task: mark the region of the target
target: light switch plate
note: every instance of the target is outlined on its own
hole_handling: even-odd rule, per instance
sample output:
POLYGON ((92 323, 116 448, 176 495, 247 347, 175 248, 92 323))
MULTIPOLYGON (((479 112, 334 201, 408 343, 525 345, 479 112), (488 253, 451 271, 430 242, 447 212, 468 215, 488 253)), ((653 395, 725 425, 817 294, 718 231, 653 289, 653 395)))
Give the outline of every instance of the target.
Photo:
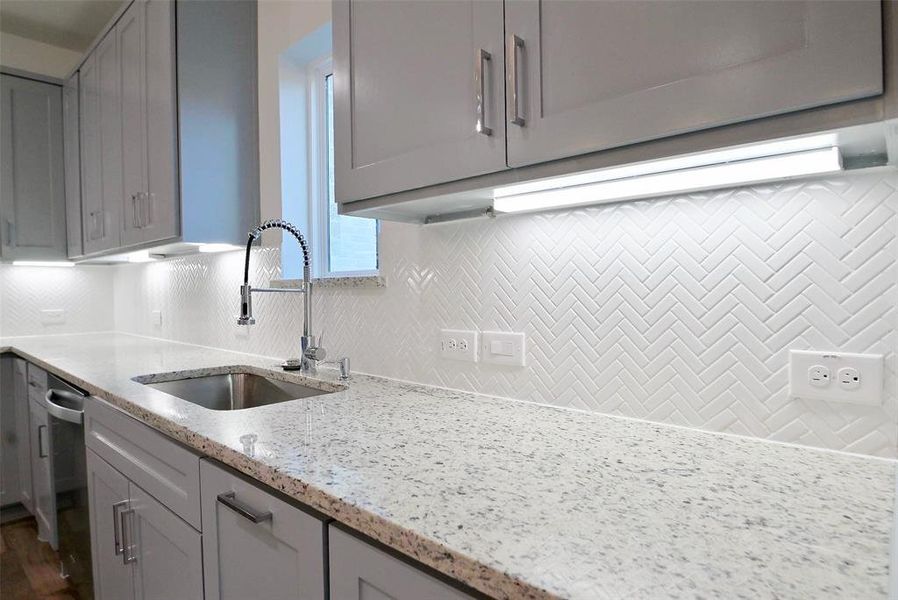
POLYGON ((41 315, 41 323, 45 325, 49 325, 64 324, 66 320, 66 311, 63 309, 44 309, 40 311, 41 315))
POLYGON ((789 369, 790 396, 794 398, 840 402, 873 406, 881 406, 884 385, 883 376, 883 354, 863 354, 836 352, 823 352, 790 350, 789 369))
POLYGON ((162 323, 162 314, 161 310, 152 310, 151 313, 151 324, 156 327, 161 327, 162 323))
POLYGON ((526 337, 524 333, 514 332, 502 332, 486 331, 481 333, 481 358, 483 362, 511 366, 525 366, 526 344, 526 337))

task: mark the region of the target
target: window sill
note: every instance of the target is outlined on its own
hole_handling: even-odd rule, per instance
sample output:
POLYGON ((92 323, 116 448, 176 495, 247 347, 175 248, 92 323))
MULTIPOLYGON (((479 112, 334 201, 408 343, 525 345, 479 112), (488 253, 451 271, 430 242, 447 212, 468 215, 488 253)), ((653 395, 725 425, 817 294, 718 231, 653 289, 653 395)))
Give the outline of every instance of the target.
MULTIPOLYGON (((336 277, 314 278, 312 280, 313 285, 317 288, 382 288, 386 287, 386 281, 383 276, 375 275, 368 275, 366 276, 336 277)), ((292 289, 301 287, 302 279, 277 279, 270 282, 271 287, 275 288, 292 289)))

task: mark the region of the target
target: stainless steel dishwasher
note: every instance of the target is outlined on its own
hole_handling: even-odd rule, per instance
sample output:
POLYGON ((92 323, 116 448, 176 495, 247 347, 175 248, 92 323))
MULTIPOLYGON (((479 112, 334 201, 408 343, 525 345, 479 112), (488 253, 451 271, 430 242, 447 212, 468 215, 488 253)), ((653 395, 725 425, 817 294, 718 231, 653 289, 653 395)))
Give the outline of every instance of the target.
POLYGON ((48 453, 50 458, 49 481, 44 483, 50 485, 49 494, 55 501, 56 531, 61 575, 68 577, 78 593, 78 598, 92 598, 92 576, 86 460, 83 426, 83 409, 86 393, 49 374, 46 407, 49 418, 49 440, 52 445, 48 453))

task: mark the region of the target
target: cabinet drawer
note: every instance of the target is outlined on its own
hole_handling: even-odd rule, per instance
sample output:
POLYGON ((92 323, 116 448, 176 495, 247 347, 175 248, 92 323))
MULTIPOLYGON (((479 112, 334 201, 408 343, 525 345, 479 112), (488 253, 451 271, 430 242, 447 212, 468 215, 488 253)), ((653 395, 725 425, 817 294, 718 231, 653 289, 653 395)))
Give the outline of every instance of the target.
POLYGON ((425 598, 429 600, 470 600, 474 598, 332 525, 329 529, 330 600, 364 600, 370 598, 380 598, 394 600, 415 600, 425 598))
POLYGON ((34 399, 43 404, 47 389, 47 375, 46 371, 30 363, 27 366, 28 395, 30 399, 34 399))
POLYGON ((123 474, 197 529, 201 527, 200 510, 200 499, 199 456, 193 453, 165 436, 101 400, 91 397, 85 404, 85 417, 84 422, 86 445, 123 474))
POLYGON ((325 544, 326 526, 323 520, 276 497, 262 488, 207 460, 201 460, 201 471, 203 498, 203 547, 206 600, 241 600, 245 598, 259 598, 308 600, 325 599, 325 544), (253 515, 263 518, 255 522, 253 515), (240 514, 241 508, 250 512, 240 514))

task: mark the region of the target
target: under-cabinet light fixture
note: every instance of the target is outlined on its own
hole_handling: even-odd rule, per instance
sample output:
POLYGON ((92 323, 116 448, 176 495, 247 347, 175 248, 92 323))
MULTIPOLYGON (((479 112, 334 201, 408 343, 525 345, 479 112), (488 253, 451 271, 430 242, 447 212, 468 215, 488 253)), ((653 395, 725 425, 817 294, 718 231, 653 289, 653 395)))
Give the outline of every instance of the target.
POLYGON ((41 261, 17 260, 12 262, 13 266, 34 267, 60 267, 67 268, 74 267, 76 263, 64 261, 41 261))
MULTIPOLYGON (((538 211, 598 204, 765 182, 836 172, 843 169, 840 150, 833 146, 759 156, 744 156, 744 150, 731 150, 653 162, 639 165, 608 169, 548 180, 497 188, 494 193, 493 209, 497 212, 510 213, 538 211)), ((752 150, 756 152, 764 148, 756 145, 752 150)))
POLYGON ((142 250, 140 251, 135 251, 127 254, 126 256, 129 263, 143 263, 155 261, 155 257, 151 256, 149 250, 142 250))
POLYGON ((197 250, 201 253, 214 253, 239 250, 243 248, 236 245, 224 243, 208 243, 204 244, 200 244, 197 250))

